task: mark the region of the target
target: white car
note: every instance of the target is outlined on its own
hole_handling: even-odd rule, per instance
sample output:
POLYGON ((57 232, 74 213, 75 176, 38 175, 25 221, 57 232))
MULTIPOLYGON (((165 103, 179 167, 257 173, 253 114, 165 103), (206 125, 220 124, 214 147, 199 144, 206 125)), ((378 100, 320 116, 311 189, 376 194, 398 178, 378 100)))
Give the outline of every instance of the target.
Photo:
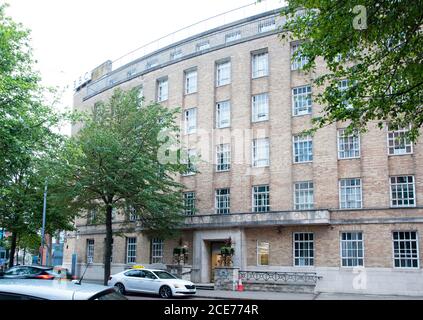
POLYGON ((110 276, 108 283, 109 286, 113 286, 117 288, 121 294, 125 294, 127 292, 137 292, 157 294, 164 298, 169 298, 173 296, 184 296, 196 294, 196 287, 192 282, 176 278, 175 276, 166 271, 150 269, 129 269, 110 276))

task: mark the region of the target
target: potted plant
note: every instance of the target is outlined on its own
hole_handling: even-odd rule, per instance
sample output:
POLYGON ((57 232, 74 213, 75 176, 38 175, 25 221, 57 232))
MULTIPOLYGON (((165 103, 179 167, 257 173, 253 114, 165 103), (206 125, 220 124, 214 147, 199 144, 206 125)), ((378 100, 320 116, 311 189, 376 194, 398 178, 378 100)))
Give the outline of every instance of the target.
POLYGON ((188 258, 188 249, 186 245, 183 245, 182 237, 179 241, 179 246, 174 248, 173 251, 173 257, 174 263, 180 265, 180 264, 184 264, 187 262, 188 258))
POLYGON ((230 238, 226 240, 224 245, 222 246, 220 251, 221 253, 221 257, 220 264, 224 266, 231 266, 232 264, 232 257, 234 254, 234 249, 232 246, 232 242, 231 238, 230 238))

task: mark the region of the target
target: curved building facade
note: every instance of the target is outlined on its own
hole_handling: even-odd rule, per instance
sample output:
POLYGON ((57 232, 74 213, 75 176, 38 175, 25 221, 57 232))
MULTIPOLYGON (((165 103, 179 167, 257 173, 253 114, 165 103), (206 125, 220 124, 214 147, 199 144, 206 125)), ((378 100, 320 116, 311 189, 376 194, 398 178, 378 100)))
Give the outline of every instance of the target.
MULTIPOLYGON (((422 249, 423 219, 423 142, 413 145, 403 138, 404 130, 379 129, 372 125, 364 135, 346 136, 343 132, 345 123, 337 123, 319 130, 314 136, 301 136, 300 132, 311 127, 311 119, 323 109, 312 100, 318 89, 310 85, 315 75, 301 72, 302 59, 291 62, 292 54, 300 43, 279 40, 278 28, 285 20, 274 10, 228 24, 169 45, 112 71, 109 62, 93 71, 89 82, 77 86, 74 98, 74 109, 89 110, 97 101, 109 98, 117 87, 125 89, 138 87, 146 102, 157 101, 166 106, 181 106, 183 110, 180 117, 182 139, 190 156, 202 156, 196 165, 200 173, 184 175, 178 178, 185 186, 184 197, 194 210, 187 210, 181 239, 165 240, 148 238, 134 220, 135 232, 113 239, 112 274, 132 264, 172 263, 173 249, 182 242, 189 250, 186 266, 191 271, 190 278, 197 283, 213 282, 213 268, 217 265, 219 248, 225 239, 231 238, 235 249, 234 265, 242 270, 263 271, 316 272, 320 277, 316 290, 326 292, 423 294, 422 249)), ((93 264, 85 277, 102 279, 105 226, 91 224, 84 217, 76 221, 77 234, 68 234, 64 263, 70 265, 72 253, 77 253, 78 265, 83 267, 89 259, 93 264)), ((118 230, 128 215, 117 213, 113 227, 118 230)), ((324 71, 324 64, 318 60, 317 74, 324 71)), ((73 134, 80 128, 75 125, 73 134)))

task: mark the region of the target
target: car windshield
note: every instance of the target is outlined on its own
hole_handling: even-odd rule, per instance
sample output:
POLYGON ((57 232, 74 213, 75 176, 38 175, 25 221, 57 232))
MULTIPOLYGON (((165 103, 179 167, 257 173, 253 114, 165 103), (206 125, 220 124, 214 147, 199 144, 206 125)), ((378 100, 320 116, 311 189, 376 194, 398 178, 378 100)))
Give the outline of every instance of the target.
POLYGON ((155 274, 161 279, 178 279, 175 276, 165 271, 154 271, 155 274))

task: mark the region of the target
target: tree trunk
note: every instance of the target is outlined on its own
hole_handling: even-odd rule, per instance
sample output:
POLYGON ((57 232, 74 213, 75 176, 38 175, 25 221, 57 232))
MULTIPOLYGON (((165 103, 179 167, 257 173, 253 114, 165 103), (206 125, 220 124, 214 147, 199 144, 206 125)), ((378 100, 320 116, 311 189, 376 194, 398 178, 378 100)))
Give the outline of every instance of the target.
POLYGON ((22 264, 25 265, 26 250, 26 248, 24 248, 23 255, 23 259, 22 264))
POLYGON ((13 267, 14 263, 15 254, 17 242, 17 234, 16 232, 12 232, 11 245, 9 257, 9 268, 12 267, 13 267))
POLYGON ((111 265, 112 243, 112 209, 113 209, 111 205, 107 205, 106 210, 106 239, 105 244, 104 265, 104 285, 108 285, 107 284, 111 271, 111 265))

